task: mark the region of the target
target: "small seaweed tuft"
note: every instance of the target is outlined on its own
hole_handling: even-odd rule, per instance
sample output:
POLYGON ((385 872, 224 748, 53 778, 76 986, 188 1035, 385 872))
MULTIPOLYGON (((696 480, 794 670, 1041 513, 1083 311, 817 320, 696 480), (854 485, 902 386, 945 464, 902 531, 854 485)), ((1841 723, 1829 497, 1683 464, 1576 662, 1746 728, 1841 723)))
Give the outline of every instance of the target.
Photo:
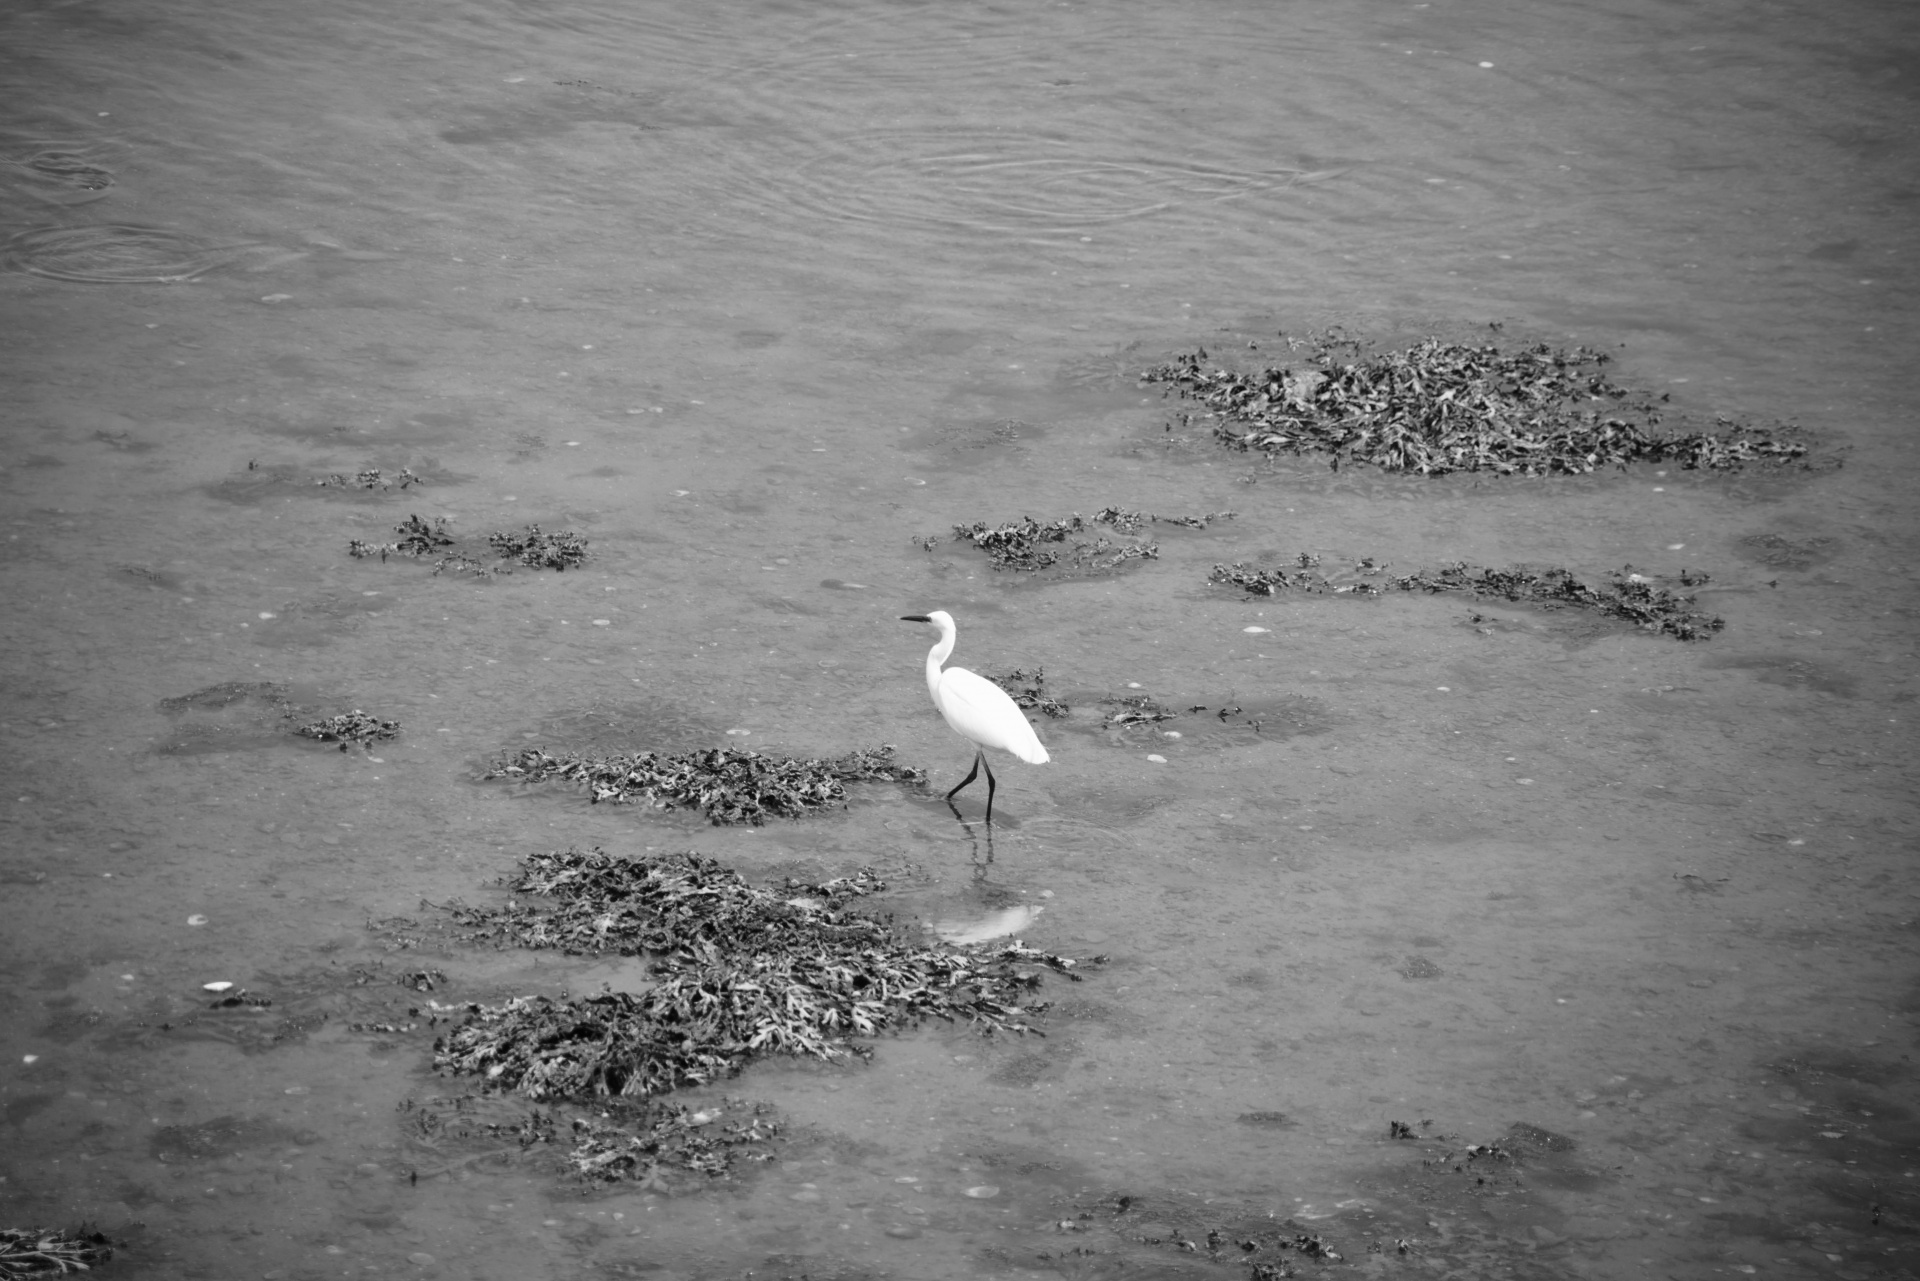
POLYGON ((301 736, 327 742, 336 742, 343 753, 355 744, 370 750, 376 741, 390 740, 398 737, 401 727, 399 721, 381 720, 355 708, 352 712, 339 714, 296 727, 294 732, 301 736))

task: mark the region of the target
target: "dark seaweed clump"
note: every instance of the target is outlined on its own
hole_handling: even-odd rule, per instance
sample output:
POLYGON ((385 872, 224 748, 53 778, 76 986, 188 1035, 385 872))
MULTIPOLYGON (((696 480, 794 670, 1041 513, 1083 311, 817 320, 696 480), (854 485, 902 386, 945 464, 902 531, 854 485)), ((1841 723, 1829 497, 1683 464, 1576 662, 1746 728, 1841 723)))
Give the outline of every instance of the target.
POLYGON ((405 521, 393 528, 400 537, 394 543, 370 544, 359 539, 349 540, 349 553, 358 559, 377 555, 383 562, 391 555, 418 557, 430 555, 455 545, 455 540, 447 531, 446 517, 436 517, 430 525, 415 514, 410 514, 405 521))
MULTIPOLYGON (((1363 578, 1339 583, 1318 572, 1318 558, 1303 555, 1293 567, 1262 568, 1242 563, 1214 566, 1208 581, 1234 584, 1255 595, 1274 596, 1290 592, 1378 595, 1384 591, 1462 592, 1550 609, 1572 608, 1591 612, 1685 641, 1704 640, 1724 627, 1724 619, 1694 609, 1695 598, 1664 586, 1628 566, 1610 573, 1605 584, 1586 584, 1564 568, 1533 569, 1520 565, 1497 569, 1469 565, 1463 562, 1402 576, 1387 575, 1384 566, 1368 558, 1352 571, 1363 578)), ((1710 581, 1706 574, 1684 571, 1677 581, 1690 588, 1710 581)))
POLYGON ((1668 462, 1690 469, 1732 469, 1748 463, 1780 463, 1803 457, 1807 446, 1721 419, 1722 433, 1658 434, 1658 402, 1613 384, 1601 372, 1609 357, 1590 348, 1554 349, 1543 342, 1514 351, 1429 338, 1404 351, 1370 352, 1351 338, 1322 334, 1305 339, 1307 369, 1269 368, 1246 374, 1212 364, 1205 349, 1185 354, 1142 375, 1206 406, 1215 415, 1214 436, 1229 447, 1278 454, 1329 454, 1336 469, 1344 460, 1430 476, 1471 470, 1524 475, 1581 474, 1634 462, 1668 462))
POLYGON ((581 566, 586 560, 588 540, 570 531, 546 534, 537 525, 530 525, 522 534, 493 533, 488 536, 488 542, 499 556, 533 568, 550 568, 561 571, 581 566))
POLYGON ((340 714, 297 727, 294 732, 302 736, 328 742, 337 742, 342 753, 354 744, 370 749, 376 741, 396 739, 401 727, 398 721, 381 720, 356 709, 351 712, 340 714))
POLYGON ((1044 689, 1044 668, 1036 668, 1030 672, 1024 669, 1016 669, 1004 676, 989 676, 990 680, 1008 693, 1019 708, 1037 710, 1052 718, 1066 717, 1070 712, 1070 706, 1050 696, 1044 689))
POLYGON ((472 938, 510 939, 538 946, 563 938, 576 950, 652 953, 655 985, 639 995, 611 991, 583 998, 519 997, 495 1006, 470 1005, 468 1021, 435 1042, 435 1065, 442 1071, 480 1075, 489 1091, 516 1090, 537 1100, 651 1096, 728 1077, 756 1057, 779 1053, 831 1060, 872 1055, 858 1040, 934 1018, 967 1023, 987 1033, 1036 1031, 1028 1020, 1047 1009, 1032 999, 1043 967, 1075 978, 1076 962, 1017 944, 925 947, 900 942, 887 922, 849 910, 846 900, 885 887, 871 874, 814 887, 789 880, 776 889, 756 889, 714 860, 692 853, 623 859, 572 849, 528 858, 512 888, 555 900, 550 912, 514 900, 505 909, 450 908, 472 938))
POLYGON ((1134 535, 1155 522, 1202 530, 1213 521, 1233 517, 1232 511, 1195 516, 1168 517, 1107 507, 1085 519, 1077 513, 1045 524, 1030 518, 993 527, 983 522, 954 526, 954 540, 968 542, 986 554, 994 568, 1032 572, 1058 565, 1079 572, 1107 572, 1130 560, 1158 558, 1159 546, 1149 541, 1115 542, 1093 528, 1103 524, 1119 534, 1134 535), (1092 533, 1091 540, 1077 538, 1092 533))
POLYGON ((28 1278, 84 1271, 111 1258, 114 1250, 105 1235, 84 1226, 74 1231, 0 1228, 0 1279, 28 1278))
POLYGON ((443 517, 435 517, 431 524, 412 514, 394 529, 399 539, 386 543, 370 543, 357 539, 349 540, 348 552, 356 558, 401 556, 416 558, 439 555, 433 572, 469 573, 484 577, 512 572, 515 563, 534 568, 550 568, 560 571, 581 566, 587 558, 588 540, 572 531, 546 532, 532 524, 522 533, 493 532, 486 539, 499 561, 491 566, 463 552, 443 517))
POLYGON ((846 802, 846 781, 887 781, 917 785, 926 783, 925 771, 893 763, 891 744, 830 759, 775 758, 749 750, 717 748, 678 754, 647 752, 601 757, 569 755, 553 756, 540 749, 525 749, 492 766, 484 777, 533 782, 557 779, 587 786, 594 802, 645 803, 662 810, 685 808, 700 810, 714 825, 761 824, 774 817, 797 818, 846 802))

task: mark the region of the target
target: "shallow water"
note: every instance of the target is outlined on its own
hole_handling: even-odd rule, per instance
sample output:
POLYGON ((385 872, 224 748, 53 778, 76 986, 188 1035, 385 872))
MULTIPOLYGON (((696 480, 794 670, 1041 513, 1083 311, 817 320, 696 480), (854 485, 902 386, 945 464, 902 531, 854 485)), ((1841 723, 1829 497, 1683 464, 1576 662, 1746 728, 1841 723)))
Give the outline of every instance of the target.
MULTIPOLYGON (((5 411, 4 945, 0 962, 0 1226, 99 1224, 121 1247, 105 1274, 152 1277, 1245 1276, 1231 1239, 1293 1222, 1369 1275, 1883 1277, 1920 1271, 1920 1124, 1912 1110, 1916 971, 1913 571, 1914 132, 1920 24, 1899 4, 777 4, 134 4, 16 4, 1 18, 0 217, 7 235, 50 227, 146 227, 217 256, 192 283, 98 283, 1 273, 5 411), (1052 997, 1048 1038, 998 1043, 939 1028, 882 1042, 872 1065, 758 1064, 724 1092, 777 1105, 799 1135, 776 1164, 710 1191, 581 1193, 508 1145, 479 1161, 432 1148, 399 1108, 471 1084, 430 1075, 429 1036, 350 1032, 425 998, 395 977, 437 967, 441 1002, 632 981, 629 968, 539 954, 390 952, 367 922, 474 899, 526 852, 585 844, 712 853, 751 875, 904 868, 886 905, 909 927, 1040 906, 1029 944, 1112 961, 1052 997), (1784 482, 1635 473, 1574 481, 1407 480, 1168 446, 1168 406, 1138 372, 1195 344, 1233 352, 1333 322, 1392 342, 1499 322, 1508 335, 1607 348, 1619 381, 1670 394, 1679 411, 1801 421, 1844 465, 1784 482), (523 745, 828 753, 887 741, 950 788, 966 756, 925 703, 922 631, 894 619, 935 607, 960 619, 959 663, 991 673, 1038 665, 1075 714, 1042 726, 1053 762, 1001 768, 992 853, 933 798, 869 787, 844 814, 744 831, 477 782, 488 760, 523 745), (1213 563, 1310 553, 1341 559, 1707 571, 1724 632, 1691 646, 1443 598, 1243 600, 1204 581, 1213 563), (930 533, 1105 507, 1236 515, 1113 577, 1037 584, 930 533), (535 522, 592 540, 584 570, 479 581, 345 554, 415 512, 476 536, 535 522), (1270 732, 1098 730, 1098 699, 1134 691, 1176 706, 1259 706, 1270 732), (283 705, 400 719, 398 741, 346 754, 284 734, 283 705), (425 484, 365 492, 310 483, 372 467, 425 484), (216 979, 273 998, 270 1009, 205 1010, 216 979)), ((108 255, 137 277, 140 236, 108 255)))

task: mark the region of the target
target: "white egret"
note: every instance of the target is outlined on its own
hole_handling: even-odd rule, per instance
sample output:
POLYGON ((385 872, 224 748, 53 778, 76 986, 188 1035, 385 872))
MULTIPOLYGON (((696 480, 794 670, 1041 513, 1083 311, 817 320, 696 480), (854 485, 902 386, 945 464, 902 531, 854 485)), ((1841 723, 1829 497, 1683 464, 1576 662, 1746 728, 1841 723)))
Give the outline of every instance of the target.
POLYGON ((929 623, 937 628, 940 636, 926 658, 926 679, 935 706, 952 729, 977 747, 972 771, 946 796, 948 803, 984 769, 989 787, 986 820, 990 826, 995 780, 984 753, 987 748, 1003 749, 1029 764, 1046 763, 1050 757, 1021 710, 1003 689, 969 670, 957 667, 941 668, 955 646, 956 628, 953 618, 944 611, 934 611, 929 614, 902 616, 902 621, 929 623))

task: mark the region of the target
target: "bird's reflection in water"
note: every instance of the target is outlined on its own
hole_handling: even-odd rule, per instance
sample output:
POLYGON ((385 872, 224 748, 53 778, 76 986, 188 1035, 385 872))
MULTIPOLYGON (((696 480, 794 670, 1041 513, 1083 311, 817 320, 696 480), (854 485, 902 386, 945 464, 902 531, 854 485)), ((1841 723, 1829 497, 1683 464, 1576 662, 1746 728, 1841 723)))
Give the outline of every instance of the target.
POLYGON ((977 881, 984 881, 994 860, 993 827, 990 823, 977 826, 963 817, 950 798, 947 804, 967 834, 972 845, 972 856, 973 878, 977 881), (983 858, 979 826, 984 826, 985 837, 983 858))

